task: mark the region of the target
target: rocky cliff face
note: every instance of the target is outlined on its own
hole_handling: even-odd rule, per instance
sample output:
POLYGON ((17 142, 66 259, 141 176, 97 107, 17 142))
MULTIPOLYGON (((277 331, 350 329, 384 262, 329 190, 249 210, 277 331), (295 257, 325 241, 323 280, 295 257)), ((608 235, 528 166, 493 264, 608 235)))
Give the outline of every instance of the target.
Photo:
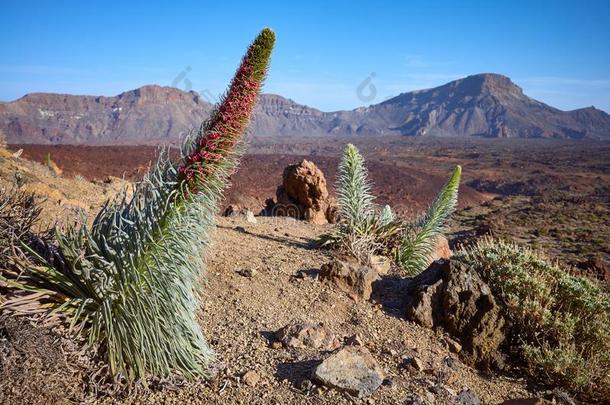
MULTIPOLYGON (((457 80, 436 88, 405 93, 381 103, 349 111, 323 112, 277 95, 262 95, 250 131, 257 136, 395 135, 420 136, 432 135, 439 136, 533 137, 572 139, 610 139, 610 115, 593 107, 570 111, 562 111, 530 98, 507 77, 495 74, 479 74, 457 80)), ((9 143, 75 144, 153 144, 176 141, 189 130, 198 126, 210 113, 212 105, 193 92, 184 92, 174 88, 155 86, 146 86, 112 97, 79 96, 52 94, 30 94, 13 102, 0 104, 0 130, 6 134, 9 143)))
POLYGON ((6 132, 9 143, 73 144, 152 143, 166 141, 174 141, 185 131, 198 125, 210 112, 212 106, 193 92, 183 92, 173 88, 154 86, 145 86, 138 89, 126 92, 114 97, 81 96, 37 93, 27 95, 16 101, 0 105, 0 127, 6 132))

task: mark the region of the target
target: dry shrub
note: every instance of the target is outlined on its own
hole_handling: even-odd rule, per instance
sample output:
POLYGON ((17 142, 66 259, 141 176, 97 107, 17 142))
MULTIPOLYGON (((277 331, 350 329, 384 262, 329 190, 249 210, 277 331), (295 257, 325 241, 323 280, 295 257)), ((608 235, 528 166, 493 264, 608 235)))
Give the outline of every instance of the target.
POLYGON ((491 238, 485 238, 472 247, 458 252, 456 258, 474 267, 490 286, 505 308, 506 315, 512 323, 520 351, 533 376, 540 377, 548 383, 561 386, 589 400, 601 400, 610 398, 610 296, 597 285, 587 279, 573 276, 541 255, 529 249, 491 238))

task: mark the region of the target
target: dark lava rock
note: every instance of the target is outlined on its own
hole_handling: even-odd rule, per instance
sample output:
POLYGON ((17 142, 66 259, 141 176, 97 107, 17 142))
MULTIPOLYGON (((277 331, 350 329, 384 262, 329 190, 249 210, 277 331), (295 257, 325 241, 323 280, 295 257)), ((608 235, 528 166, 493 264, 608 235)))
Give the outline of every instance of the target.
POLYGON ((425 271, 412 280, 409 290, 410 299, 407 305, 406 315, 408 319, 428 328, 441 327, 459 341, 462 346, 465 360, 470 363, 485 368, 502 365, 498 349, 505 338, 505 322, 501 309, 488 286, 475 271, 459 261, 442 260, 434 263, 425 271))

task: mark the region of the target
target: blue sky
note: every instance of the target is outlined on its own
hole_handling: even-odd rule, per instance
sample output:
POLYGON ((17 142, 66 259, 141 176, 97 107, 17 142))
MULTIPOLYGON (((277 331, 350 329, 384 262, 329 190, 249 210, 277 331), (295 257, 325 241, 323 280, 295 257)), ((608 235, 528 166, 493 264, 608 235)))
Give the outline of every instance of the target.
POLYGON ((257 2, 217 1, 169 2, 163 5, 152 2, 92 2, 82 1, 30 2, 24 0, 0 6, 0 100, 7 101, 38 91, 78 94, 112 95, 147 84, 171 85, 204 93, 211 98, 223 91, 248 43, 262 27, 269 26, 277 32, 278 40, 266 90, 327 111, 352 108, 377 102, 406 91, 436 86, 466 75, 484 72, 507 74, 531 96, 561 109, 573 109, 592 105, 610 112, 610 1, 416 1, 376 2, 342 1, 257 2), (356 90, 368 77, 375 88, 375 94, 356 90))

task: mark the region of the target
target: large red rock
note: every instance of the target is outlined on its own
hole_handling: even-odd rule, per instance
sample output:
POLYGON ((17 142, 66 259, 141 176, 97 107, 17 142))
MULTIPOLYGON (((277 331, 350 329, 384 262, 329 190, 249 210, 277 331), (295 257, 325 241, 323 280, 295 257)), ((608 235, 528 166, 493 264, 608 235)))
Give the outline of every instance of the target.
POLYGON ((283 173, 283 181, 276 191, 276 200, 275 205, 272 209, 273 214, 279 216, 289 216, 317 224, 324 224, 330 221, 333 222, 334 217, 329 198, 325 176, 321 170, 312 162, 307 160, 304 160, 298 164, 287 166, 283 173))

